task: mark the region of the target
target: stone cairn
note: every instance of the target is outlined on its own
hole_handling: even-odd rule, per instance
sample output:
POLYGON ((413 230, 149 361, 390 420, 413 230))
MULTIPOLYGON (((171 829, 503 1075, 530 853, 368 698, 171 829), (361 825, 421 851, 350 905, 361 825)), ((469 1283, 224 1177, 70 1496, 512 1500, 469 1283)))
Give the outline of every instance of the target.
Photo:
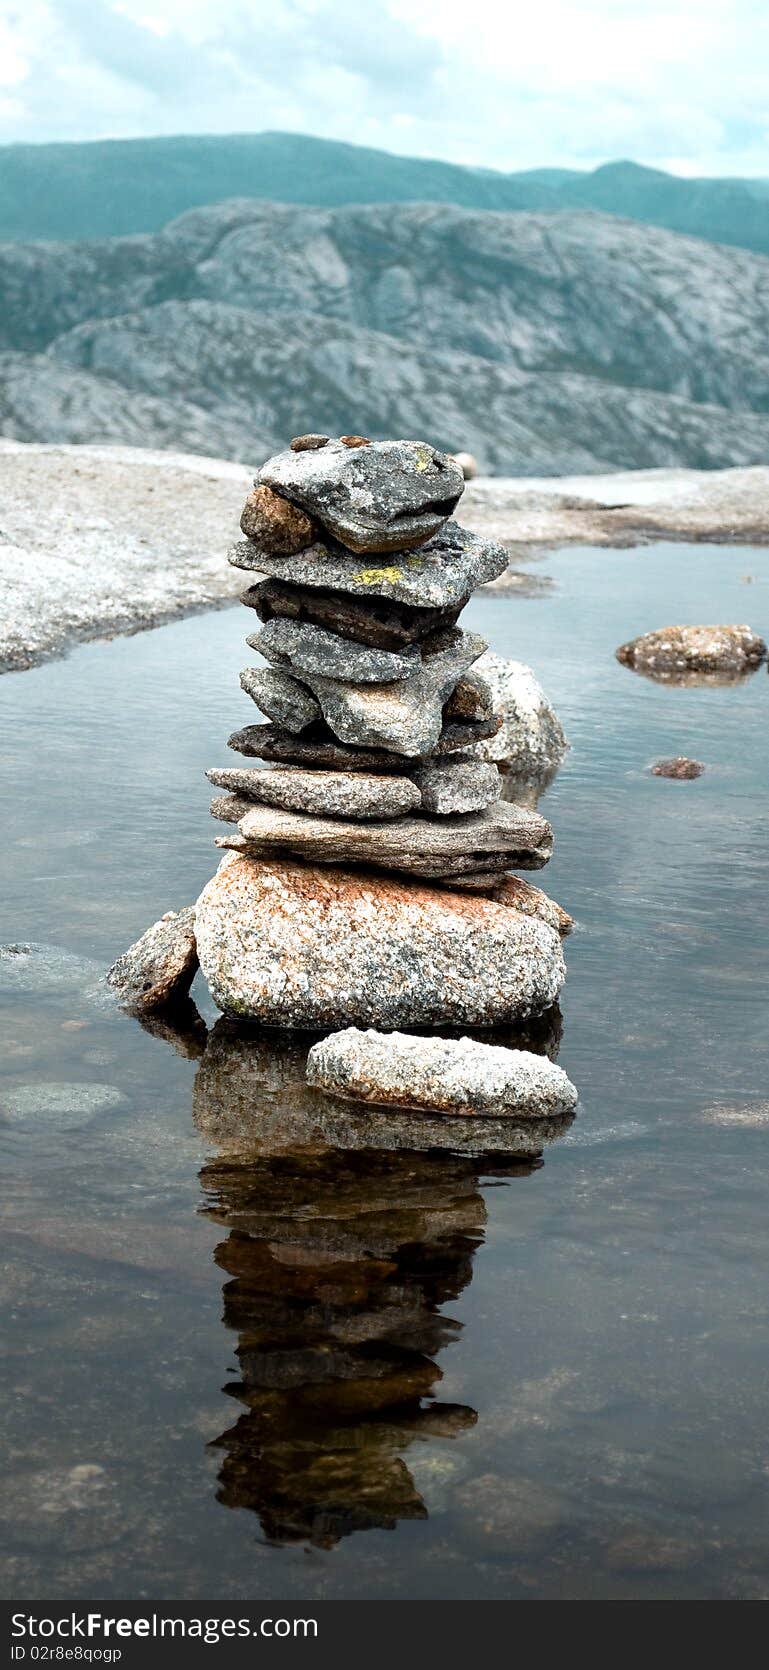
POLYGON ((267 1024, 296 1027, 503 1024, 542 1010, 555 1001, 565 972, 551 901, 510 872, 544 866, 553 848, 551 827, 534 811, 500 800, 500 770, 474 751, 500 728, 490 686, 473 668, 487 644, 457 622, 474 589, 502 574, 508 561, 502 545, 484 541, 452 520, 465 483, 455 460, 423 443, 304 435, 264 464, 242 514, 243 539, 230 554, 230 563, 256 576, 241 598, 262 624, 246 641, 269 665, 242 671, 240 681, 267 721, 244 726, 228 739, 233 751, 267 765, 236 764, 206 773, 219 793, 210 810, 231 827, 216 843, 230 852, 195 908, 200 962, 219 1007, 267 1024))

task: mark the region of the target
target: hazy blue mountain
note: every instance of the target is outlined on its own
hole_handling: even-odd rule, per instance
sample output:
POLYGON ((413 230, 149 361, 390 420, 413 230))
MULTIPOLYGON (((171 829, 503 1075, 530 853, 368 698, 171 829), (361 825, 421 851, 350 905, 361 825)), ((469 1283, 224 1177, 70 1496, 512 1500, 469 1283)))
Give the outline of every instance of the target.
POLYGON ((589 211, 493 213, 440 204, 306 207, 239 199, 189 211, 157 234, 89 242, 9 243, 0 247, 0 433, 26 440, 113 441, 178 448, 255 461, 303 430, 420 435, 450 450, 470 449, 485 469, 499 473, 540 474, 679 464, 707 468, 769 460, 769 259, 589 211))
POLYGON ((303 135, 263 133, 227 136, 195 136, 0 147, 0 239, 87 239, 154 231, 187 210, 237 196, 322 206, 388 202, 435 202, 502 211, 591 208, 711 240, 769 253, 769 181, 683 179, 621 160, 587 173, 558 169, 538 169, 509 174, 408 157, 303 135))

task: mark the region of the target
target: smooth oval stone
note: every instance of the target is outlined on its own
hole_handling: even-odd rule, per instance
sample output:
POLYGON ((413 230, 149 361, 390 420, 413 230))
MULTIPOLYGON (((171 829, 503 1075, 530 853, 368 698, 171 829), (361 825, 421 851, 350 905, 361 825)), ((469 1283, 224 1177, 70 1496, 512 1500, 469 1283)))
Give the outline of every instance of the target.
POLYGON ((464 475, 453 459, 425 443, 410 441, 387 441, 366 443, 364 437, 347 437, 316 450, 287 450, 267 460, 257 480, 282 494, 322 524, 342 544, 355 552, 386 552, 416 548, 432 536, 452 514, 464 490, 464 475))
POLYGON ((334 868, 235 855, 225 860, 197 901, 196 918, 199 957, 215 1003, 223 1010, 276 1027, 324 1029, 355 1025, 392 1029, 437 1024, 484 1027, 516 1021, 548 1008, 557 998, 566 974, 559 935, 545 923, 484 899, 334 868))
POLYGON ((352 1027, 321 1040, 310 1049, 307 1061, 307 1083, 339 1097, 387 1106, 461 1115, 534 1117, 539 1118, 572 1111, 578 1101, 577 1091, 563 1070, 547 1058, 524 1050, 510 1049, 471 1039, 426 1038, 397 1032, 384 1033, 352 1027))

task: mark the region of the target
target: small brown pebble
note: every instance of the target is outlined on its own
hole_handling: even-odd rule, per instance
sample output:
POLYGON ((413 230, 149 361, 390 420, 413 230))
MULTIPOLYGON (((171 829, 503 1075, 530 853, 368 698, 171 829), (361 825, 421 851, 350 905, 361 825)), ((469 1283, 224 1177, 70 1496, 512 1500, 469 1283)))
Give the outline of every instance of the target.
POLYGON ((692 780, 702 775, 705 769, 704 765, 698 761, 682 757, 658 761, 651 767, 652 775, 678 780, 692 780))
POLYGON ((267 552, 275 555, 286 556, 297 554, 312 544, 315 536, 315 525, 304 512, 266 486, 260 484, 249 494, 244 507, 240 523, 243 533, 267 552))
POLYGON ((354 435, 347 435, 340 437, 342 444, 350 448, 357 448, 370 445, 370 440, 366 437, 354 435))
POLYGON ((297 437, 294 437, 290 442, 290 449, 296 452, 301 452, 307 450, 317 450, 327 445, 330 439, 328 436, 320 434, 308 434, 297 437))

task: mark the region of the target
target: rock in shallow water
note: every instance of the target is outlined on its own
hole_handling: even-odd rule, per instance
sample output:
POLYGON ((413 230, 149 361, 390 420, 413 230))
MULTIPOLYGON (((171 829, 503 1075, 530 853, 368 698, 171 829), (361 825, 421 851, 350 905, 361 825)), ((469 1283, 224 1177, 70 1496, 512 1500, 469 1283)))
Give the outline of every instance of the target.
POLYGON ((561 762, 569 746, 558 717, 531 669, 524 664, 487 650, 475 664, 472 672, 489 686, 495 713, 501 715, 501 725, 495 736, 478 744, 475 750, 477 757, 487 760, 508 762, 513 776, 531 780, 546 779, 561 762))
POLYGON ((364 437, 349 437, 346 441, 330 441, 320 449, 282 452, 269 459, 261 469, 259 479, 316 518, 340 542, 355 552, 386 552, 411 549, 429 539, 452 514, 464 489, 464 477, 453 459, 424 443, 405 441, 366 443, 364 437))
POLYGON ((320 816, 360 820, 398 818, 419 808, 422 802, 418 787, 406 777, 314 770, 235 768, 208 771, 206 775, 213 784, 269 806, 320 816))
POLYGON ((397 1032, 386 1034, 352 1027, 314 1044, 307 1057, 307 1083, 339 1097, 380 1105, 470 1116, 475 1115, 545 1117, 574 1110, 578 1094, 563 1070, 544 1057, 522 1050, 511 1050, 465 1038, 457 1040, 418 1037, 397 1032))
POLYGON ((694 672, 739 672, 758 664, 767 656, 766 642, 744 624, 713 626, 670 626, 650 632, 620 646, 615 653, 620 662, 637 670, 648 672, 657 677, 694 672))
POLYGON ((651 773, 656 776, 682 781, 687 781, 699 778, 705 772, 705 767, 701 762, 681 756, 657 761, 651 767, 651 773))
POLYGON ((259 572, 304 587, 315 587, 419 607, 450 608, 465 605, 475 588, 496 578, 507 569, 508 555, 500 544, 486 541, 451 521, 417 551, 393 552, 383 560, 360 558, 336 545, 317 542, 295 557, 277 558, 246 540, 235 545, 229 553, 229 561, 235 567, 259 572))
POLYGON ((168 912, 120 957, 107 973, 107 980, 125 1007, 139 1011, 160 1008, 188 991, 198 966, 195 932, 195 909, 191 906, 176 912, 168 912))
POLYGON ((565 975, 559 936, 546 924, 490 902, 339 869, 235 856, 224 861, 195 907, 199 959, 218 1007, 271 1026, 320 1029, 354 1024, 389 1029, 405 1025, 488 1026, 509 1024, 550 1007, 559 994, 565 975))

